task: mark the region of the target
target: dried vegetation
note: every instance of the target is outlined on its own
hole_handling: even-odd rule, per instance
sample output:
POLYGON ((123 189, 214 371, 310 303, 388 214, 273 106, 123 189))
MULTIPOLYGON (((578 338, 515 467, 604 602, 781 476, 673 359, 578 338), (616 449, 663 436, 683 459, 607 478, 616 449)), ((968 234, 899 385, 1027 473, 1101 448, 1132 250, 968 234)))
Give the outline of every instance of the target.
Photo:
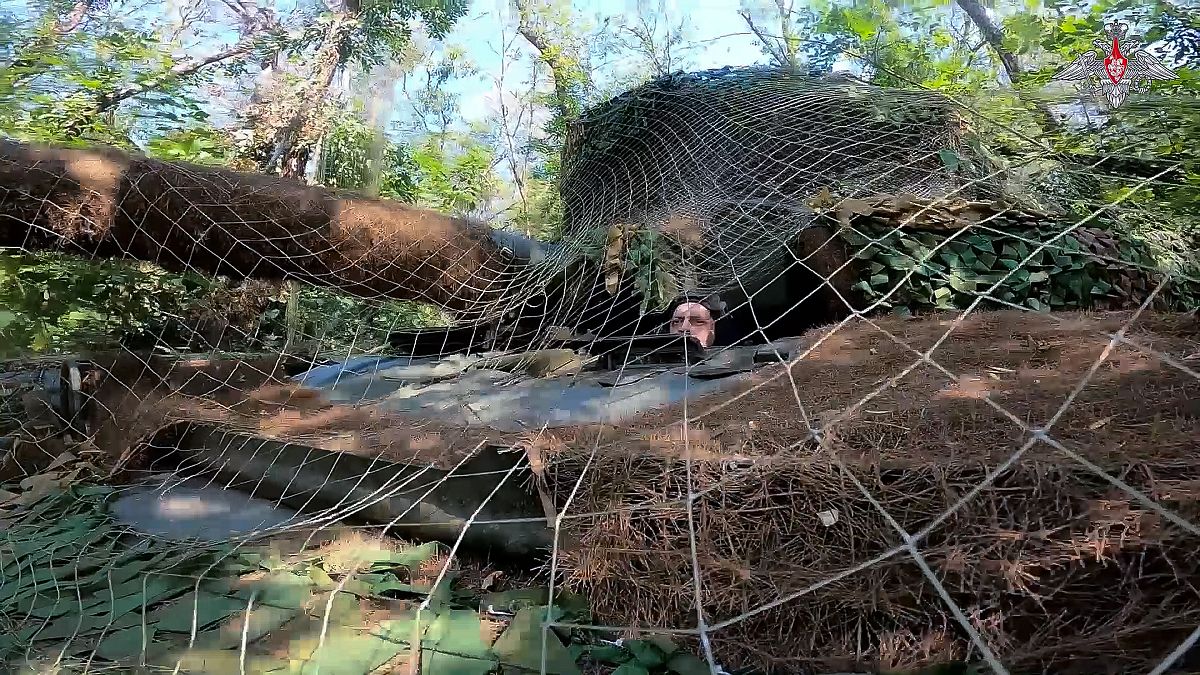
POLYGON ((738 388, 689 403, 686 433, 681 408, 658 410, 621 426, 553 429, 537 439, 439 426, 436 421, 387 417, 367 406, 335 406, 272 383, 246 396, 250 382, 228 378, 226 393, 139 398, 125 419, 166 421, 196 416, 287 439, 333 443, 358 454, 449 462, 483 441, 528 444, 546 494, 567 517, 559 566, 568 587, 589 597, 599 623, 643 628, 696 626, 696 591, 722 665, 772 664, 794 672, 868 665, 897 669, 978 655, 938 589, 945 591, 1002 662, 1014 672, 1132 672, 1161 660, 1199 621, 1200 542, 1191 523, 1200 515, 1200 377, 1200 327, 1194 315, 1142 315, 1113 343, 1132 313, 1061 314, 975 313, 955 327, 956 314, 914 319, 889 318, 812 331, 793 365, 766 366, 738 388), (920 561, 908 553, 900 529, 917 538, 920 561))

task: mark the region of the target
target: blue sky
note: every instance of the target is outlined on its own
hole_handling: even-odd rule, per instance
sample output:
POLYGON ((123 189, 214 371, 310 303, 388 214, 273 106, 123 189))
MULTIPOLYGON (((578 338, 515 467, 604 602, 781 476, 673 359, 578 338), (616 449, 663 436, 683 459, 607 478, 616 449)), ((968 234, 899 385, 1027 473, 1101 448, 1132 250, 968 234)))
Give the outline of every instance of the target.
MULTIPOLYGON (((697 2, 666 0, 646 0, 646 4, 661 15, 666 25, 674 25, 684 18, 690 64, 699 69, 766 62, 765 58, 737 12, 740 7, 738 0, 723 2, 708 0, 697 2)), ((501 50, 506 38, 512 39, 510 12, 506 0, 476 0, 469 14, 457 24, 453 32, 444 40, 445 44, 463 46, 468 56, 480 69, 482 76, 458 82, 454 88, 462 95, 462 110, 467 119, 480 119, 494 108, 496 95, 495 78, 501 67, 501 50)), ((581 16, 594 18, 600 15, 615 16, 617 21, 636 22, 640 4, 632 0, 576 0, 572 5, 581 16)), ((528 69, 509 63, 518 70, 507 75, 518 81, 528 76, 528 69)), ((518 39, 513 45, 526 54, 533 53, 528 44, 518 39)), ((621 63, 608 63, 611 68, 621 63)))

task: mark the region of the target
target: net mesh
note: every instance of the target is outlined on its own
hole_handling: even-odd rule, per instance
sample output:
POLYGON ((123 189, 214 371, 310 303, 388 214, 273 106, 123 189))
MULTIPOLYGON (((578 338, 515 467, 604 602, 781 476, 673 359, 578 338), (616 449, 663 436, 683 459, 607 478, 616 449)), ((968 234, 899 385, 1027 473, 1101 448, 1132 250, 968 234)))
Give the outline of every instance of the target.
POLYGON ((786 673, 909 669, 961 662, 980 672, 1168 672, 1193 669, 1198 616, 1197 461, 1200 338, 1194 310, 1196 276, 1137 253, 1120 228, 1160 216, 1138 195, 1175 189, 1173 166, 1127 177, 1058 157, 982 110, 940 95, 755 69, 671 76, 587 112, 569 136, 562 167, 563 238, 539 243, 471 221, 262 176, 157 162, 106 151, 37 148, 6 141, 0 154, 0 241, 11 253, 53 261, 125 259, 206 278, 249 279, 230 294, 274 293, 280 280, 352 294, 365 307, 350 337, 335 341, 297 325, 280 348, 237 355, 227 345, 256 337, 227 294, 211 302, 231 315, 205 328, 195 316, 170 313, 150 338, 6 365, 4 493, 0 493, 1 651, 13 666, 124 670, 142 666, 196 672, 485 672, 667 669, 680 675, 770 667, 786 673), (703 299, 718 316, 714 345, 667 335, 678 299, 703 299), (427 302, 452 319, 449 328, 403 329, 395 301, 427 302), (1002 160, 978 140, 1006 133, 1021 152, 1002 160), (916 317, 889 309, 916 305, 941 310, 916 317), (1070 301, 1096 310, 1045 313, 1070 301))

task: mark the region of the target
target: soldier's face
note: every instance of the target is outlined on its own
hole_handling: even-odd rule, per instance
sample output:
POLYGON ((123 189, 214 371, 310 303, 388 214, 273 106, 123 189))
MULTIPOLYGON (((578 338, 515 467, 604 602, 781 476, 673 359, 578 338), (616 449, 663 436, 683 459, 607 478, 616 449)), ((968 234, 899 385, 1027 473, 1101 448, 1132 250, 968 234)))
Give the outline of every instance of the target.
POLYGON ((715 323, 708 309, 697 303, 683 303, 676 308, 672 316, 669 329, 672 334, 689 334, 706 347, 712 346, 715 335, 715 323))

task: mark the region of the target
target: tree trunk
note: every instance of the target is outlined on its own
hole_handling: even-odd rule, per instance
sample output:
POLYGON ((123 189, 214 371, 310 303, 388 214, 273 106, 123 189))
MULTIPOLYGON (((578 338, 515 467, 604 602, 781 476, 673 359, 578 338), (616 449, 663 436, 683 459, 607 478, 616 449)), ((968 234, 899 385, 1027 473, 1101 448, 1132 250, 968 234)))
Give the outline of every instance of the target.
POLYGON ((284 177, 304 178, 310 153, 305 149, 297 148, 297 142, 312 112, 325 98, 339 70, 343 65, 340 55, 347 42, 351 38, 353 15, 346 11, 335 16, 330 24, 322 44, 314 58, 316 65, 311 75, 311 81, 315 83, 312 88, 305 91, 302 100, 296 102, 295 107, 286 124, 277 131, 271 155, 265 168, 266 173, 273 173, 277 166, 284 177))
MULTIPOLYGON (((1010 84, 1014 87, 1024 81, 1024 73, 1021 69, 1017 56, 1005 47, 1003 30, 988 18, 986 10, 978 0, 955 0, 979 30, 984 40, 996 56, 1010 84)), ((1060 126, 1052 111, 1044 102, 1033 100, 1032 104, 1042 118, 1045 131, 1052 132, 1058 130, 1060 126)))
POLYGON ((486 226, 400 203, 341 195, 297 181, 206 167, 161 162, 108 149, 94 151, 39 147, 0 140, 0 245, 32 251, 60 250, 93 258, 145 260, 174 271, 191 271, 234 278, 292 279, 372 298, 424 300, 468 318, 479 316, 507 296, 510 260, 494 242, 486 226))
POLYGON ((1011 83, 1016 84, 1021 80, 1023 74, 1016 56, 1003 45, 1004 36, 1003 31, 989 19, 984 6, 977 0, 955 0, 978 28, 985 41, 996 55, 1003 70, 1011 83))
POLYGON ((526 0, 517 0, 516 7, 519 17, 518 32, 538 53, 539 57, 550 70, 551 78, 555 91, 555 106, 562 119, 568 123, 572 121, 579 115, 578 104, 572 95, 571 88, 572 81, 585 79, 587 75, 579 66, 577 61, 565 55, 563 45, 555 43, 535 21, 533 13, 526 0))

